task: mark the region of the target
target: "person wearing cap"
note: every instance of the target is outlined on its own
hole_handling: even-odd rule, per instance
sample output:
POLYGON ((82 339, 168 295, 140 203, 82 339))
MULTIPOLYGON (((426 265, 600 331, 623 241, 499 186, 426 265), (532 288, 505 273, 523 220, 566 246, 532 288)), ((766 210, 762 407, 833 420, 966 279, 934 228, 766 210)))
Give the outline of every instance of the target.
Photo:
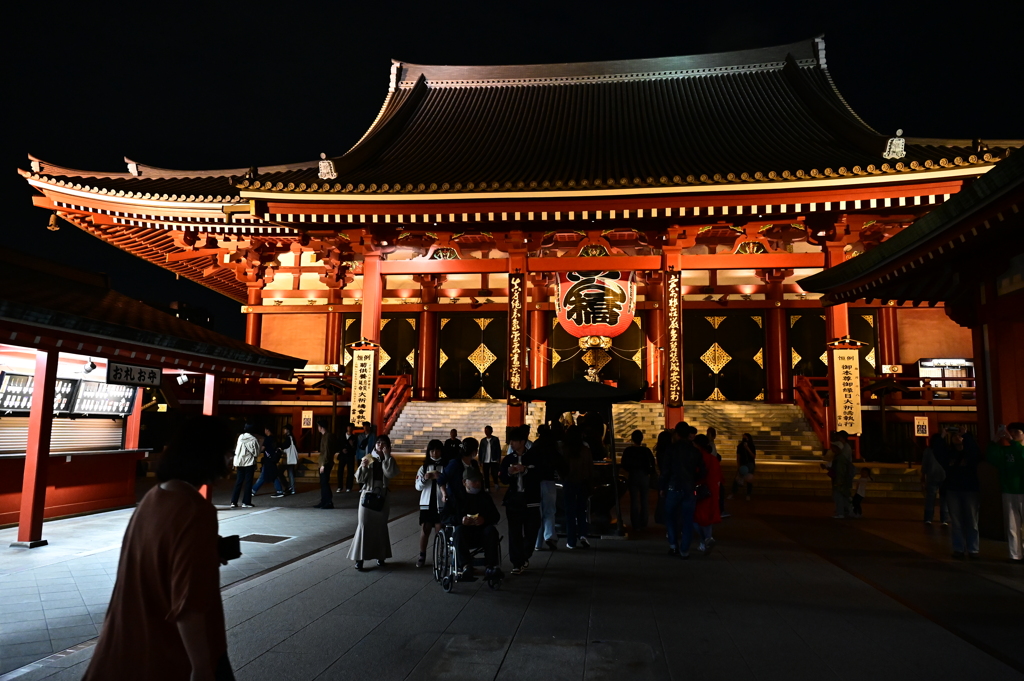
POLYGON ((465 467, 462 478, 463 493, 452 495, 444 507, 442 518, 446 524, 454 526, 454 538, 459 559, 459 563, 463 568, 461 579, 468 581, 474 580, 469 553, 473 548, 482 547, 484 551, 486 569, 489 573, 497 568, 500 562, 499 534, 496 526, 501 517, 491 496, 483 493, 483 477, 476 467, 465 467))
POLYGON ((991 442, 986 453, 986 460, 998 470, 1002 494, 1002 503, 1010 560, 1018 564, 1024 563, 1024 552, 1022 548, 1024 537, 1024 462, 1024 423, 1016 422, 1000 427, 993 442, 991 442))

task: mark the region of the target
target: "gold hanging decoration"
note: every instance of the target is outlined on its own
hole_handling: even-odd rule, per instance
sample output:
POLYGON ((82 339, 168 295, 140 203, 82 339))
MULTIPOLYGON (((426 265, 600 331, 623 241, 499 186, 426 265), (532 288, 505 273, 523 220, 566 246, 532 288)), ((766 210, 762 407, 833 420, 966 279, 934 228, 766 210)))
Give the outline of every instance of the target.
POLYGON ((483 385, 481 385, 477 392, 471 399, 493 399, 486 391, 483 385))
POLYGON ((873 348, 865 355, 865 359, 874 369, 876 366, 876 360, 875 349, 873 348))
POLYGON ((354 323, 355 319, 354 317, 347 317, 345 321, 345 326, 346 332, 350 326, 354 323))
POLYGON ((406 320, 410 325, 415 332, 417 324, 417 319, 415 318, 406 318, 406 320))
POLYGON ((761 328, 763 328, 763 318, 764 317, 755 315, 750 318, 761 328))
POLYGON ((753 359, 762 369, 764 368, 763 361, 763 348, 759 349, 753 359))
POLYGON ((415 356, 416 350, 412 349, 406 358, 407 363, 412 367, 415 368, 415 356))
POLYGON ((593 348, 584 353, 582 358, 586 365, 595 367, 599 373, 611 360, 610 355, 602 349, 598 348, 593 348))
POLYGON ((389 354, 385 351, 383 347, 380 347, 378 353, 379 351, 379 360, 378 371, 381 371, 385 365, 389 362, 391 358, 389 354))
POLYGON ((801 315, 792 315, 790 318, 790 323, 792 329, 801 317, 801 315))
POLYGON ((343 353, 343 362, 346 367, 352 360, 352 356, 348 350, 344 348, 343 353))
POLYGON ((867 315, 861 315, 864 320, 871 326, 874 327, 874 316, 869 314, 865 314, 867 315))
POLYGON ((448 322, 451 321, 450 318, 442 318, 440 324, 440 328, 443 329, 448 322))
POLYGON ((632 360, 636 365, 642 369, 642 348, 633 355, 632 360))
POLYGON ((639 316, 635 316, 633 319, 634 323, 638 326, 638 328, 642 329, 642 325, 641 320, 639 316))
POLYGON ((701 360, 717 375, 721 369, 732 359, 716 342, 701 356, 701 360))
POLYGON ((485 330, 489 324, 493 321, 493 318, 475 318, 474 321, 480 326, 481 330, 485 330))
POLYGON ((441 399, 447 399, 448 396, 444 393, 444 391, 439 388, 438 391, 438 398, 441 399))
POLYGON ((726 320, 726 316, 712 316, 704 318, 717 330, 722 322, 726 320))
POLYGON ((476 350, 467 358, 476 368, 482 375, 486 370, 497 358, 484 344, 480 344, 476 350))
POLYGON ((802 359, 802 357, 796 352, 795 348, 791 348, 791 368, 795 368, 802 359))
POLYGON ((717 386, 713 392, 705 401, 726 401, 727 399, 721 392, 717 386))
POLYGON ((765 399, 764 391, 763 390, 753 399, 756 401, 764 401, 765 399))
POLYGON ((439 362, 438 364, 439 368, 444 365, 448 358, 447 354, 442 350, 439 351, 439 362))

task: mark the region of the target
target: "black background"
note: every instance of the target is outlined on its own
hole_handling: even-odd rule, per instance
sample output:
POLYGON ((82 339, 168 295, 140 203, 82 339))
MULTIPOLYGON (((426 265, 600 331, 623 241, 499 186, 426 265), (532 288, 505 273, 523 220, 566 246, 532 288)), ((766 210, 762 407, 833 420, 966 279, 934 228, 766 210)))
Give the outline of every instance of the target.
POLYGON ((371 124, 386 94, 391 57, 415 63, 474 64, 580 61, 679 55, 774 45, 825 34, 828 66, 850 105, 871 125, 885 134, 902 127, 908 136, 993 139, 1023 137, 1024 88, 1018 71, 1019 2, 982 0, 961 4, 872 2, 844 3, 749 2, 377 3, 331 2, 301 3, 215 2, 199 3, 16 3, 4 12, 5 44, 11 51, 5 65, 4 244, 60 262, 111 274, 116 289, 140 299, 163 303, 178 299, 210 308, 220 331, 241 338, 244 324, 238 304, 66 226, 56 233, 45 230, 48 214, 31 206, 32 191, 13 169, 27 167, 26 152, 56 164, 89 170, 124 171, 123 156, 154 166, 184 169, 234 168, 311 160, 321 152, 336 156, 349 148, 371 124))

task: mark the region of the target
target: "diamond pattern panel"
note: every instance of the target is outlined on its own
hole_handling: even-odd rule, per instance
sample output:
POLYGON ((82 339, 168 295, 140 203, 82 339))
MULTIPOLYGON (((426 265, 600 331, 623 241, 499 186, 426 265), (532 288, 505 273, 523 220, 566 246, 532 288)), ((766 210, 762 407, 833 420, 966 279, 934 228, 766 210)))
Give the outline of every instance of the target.
POLYGON ((482 375, 486 370, 497 358, 485 345, 480 344, 476 350, 466 358, 474 365, 482 375))
POLYGON ((802 358, 796 351, 794 348, 791 348, 791 368, 795 368, 802 358))
POLYGON ((722 322, 726 320, 726 316, 712 316, 704 318, 717 330, 722 322))
POLYGON ((717 386, 712 393, 707 399, 707 401, 726 401, 727 399, 721 392, 717 386))
POLYGON ((716 342, 701 356, 701 360, 716 374, 720 373, 721 369, 732 359, 716 342))

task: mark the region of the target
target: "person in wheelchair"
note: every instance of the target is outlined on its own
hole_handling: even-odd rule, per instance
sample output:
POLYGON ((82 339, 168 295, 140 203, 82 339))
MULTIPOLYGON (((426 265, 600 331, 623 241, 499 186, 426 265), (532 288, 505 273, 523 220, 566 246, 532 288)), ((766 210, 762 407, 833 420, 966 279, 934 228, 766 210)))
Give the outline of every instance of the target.
POLYGON ((500 519, 500 514, 490 495, 481 493, 483 486, 483 479, 479 469, 467 466, 463 473, 463 486, 465 493, 450 496, 444 508, 442 519, 446 524, 453 527, 453 534, 459 563, 459 567, 463 569, 460 579, 464 581, 474 581, 473 570, 470 560, 470 550, 483 548, 485 559, 486 575, 493 575, 499 568, 500 560, 499 533, 496 525, 500 519))

